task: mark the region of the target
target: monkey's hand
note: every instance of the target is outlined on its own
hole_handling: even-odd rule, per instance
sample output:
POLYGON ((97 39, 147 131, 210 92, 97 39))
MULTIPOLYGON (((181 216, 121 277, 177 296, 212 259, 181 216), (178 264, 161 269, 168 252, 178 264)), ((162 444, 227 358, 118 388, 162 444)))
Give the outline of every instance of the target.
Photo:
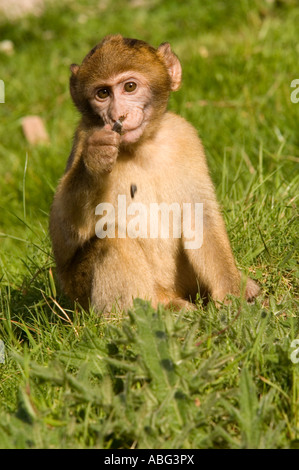
POLYGON ((110 173, 116 163, 121 136, 112 130, 110 125, 105 125, 103 128, 94 130, 90 135, 87 140, 86 150, 85 151, 83 157, 85 165, 88 171, 93 174, 106 173, 110 173))

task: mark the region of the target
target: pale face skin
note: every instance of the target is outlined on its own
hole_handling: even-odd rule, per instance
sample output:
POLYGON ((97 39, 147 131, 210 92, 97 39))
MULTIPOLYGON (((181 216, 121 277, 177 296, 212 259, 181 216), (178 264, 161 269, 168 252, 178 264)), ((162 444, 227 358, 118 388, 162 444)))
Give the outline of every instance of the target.
POLYGON ((95 83, 91 89, 89 101, 93 109, 102 119, 105 125, 113 126, 118 119, 124 117, 122 129, 121 143, 128 144, 133 143, 138 141, 151 118, 152 111, 151 102, 151 91, 146 79, 143 75, 135 71, 128 71, 111 78, 104 82, 95 83))

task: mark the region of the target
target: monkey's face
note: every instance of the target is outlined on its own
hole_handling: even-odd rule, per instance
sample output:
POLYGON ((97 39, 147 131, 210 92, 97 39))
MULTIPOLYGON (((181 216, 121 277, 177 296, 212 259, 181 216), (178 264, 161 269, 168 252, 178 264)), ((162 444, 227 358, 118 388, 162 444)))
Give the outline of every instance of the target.
POLYGON ((109 124, 113 127, 114 123, 121 118, 123 122, 121 136, 122 134, 121 142, 126 144, 133 143, 139 140, 152 117, 153 111, 151 104, 153 100, 151 90, 145 76, 135 71, 128 71, 104 81, 99 81, 93 84, 88 91, 88 98, 90 105, 94 112, 103 120, 104 124, 109 124))
POLYGON ((122 130, 122 143, 128 144, 137 142, 146 130, 155 128, 160 118, 166 109, 170 91, 178 90, 181 80, 181 67, 178 59, 172 51, 168 43, 163 43, 156 49, 142 41, 124 38, 120 35, 114 35, 105 37, 102 42, 95 46, 84 59, 81 66, 72 64, 71 68, 70 91, 75 104, 85 117, 86 115, 96 126, 98 117, 102 123, 112 125, 119 120, 123 123, 122 130))

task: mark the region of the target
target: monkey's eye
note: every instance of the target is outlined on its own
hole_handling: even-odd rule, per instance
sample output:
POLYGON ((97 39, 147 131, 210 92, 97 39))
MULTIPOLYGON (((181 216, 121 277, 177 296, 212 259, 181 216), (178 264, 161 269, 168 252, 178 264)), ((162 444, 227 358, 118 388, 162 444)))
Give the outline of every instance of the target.
POLYGON ((137 84, 134 82, 127 82, 124 86, 125 91, 128 92, 132 92, 137 88, 137 84))
POLYGON ((96 93, 96 98, 100 99, 104 99, 108 97, 109 95, 109 90, 106 88, 101 88, 103 89, 99 89, 96 93))

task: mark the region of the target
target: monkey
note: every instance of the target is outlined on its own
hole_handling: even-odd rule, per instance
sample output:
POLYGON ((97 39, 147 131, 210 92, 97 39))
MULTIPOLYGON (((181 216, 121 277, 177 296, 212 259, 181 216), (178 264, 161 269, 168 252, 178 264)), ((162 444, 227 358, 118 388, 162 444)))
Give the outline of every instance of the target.
MULTIPOLYGON (((71 64, 70 95, 81 117, 74 136, 72 149, 63 175, 58 185, 51 208, 49 229, 56 265, 57 275, 64 293, 85 308, 91 307, 106 316, 117 310, 126 311, 132 307, 134 297, 149 300, 156 309, 159 304, 176 309, 194 309, 194 301, 198 294, 218 304, 229 301, 230 295, 238 297, 244 294, 247 301, 252 301, 259 294, 259 286, 248 277, 243 288, 242 276, 237 267, 209 171, 202 143, 195 128, 183 118, 167 110, 170 93, 179 90, 182 79, 182 68, 179 60, 167 41, 156 48, 141 40, 126 38, 119 34, 105 36, 86 56, 80 65, 71 64), (114 222, 115 236, 108 236, 109 218, 102 226, 103 236, 98 236, 95 227, 109 211, 98 214, 96 208, 104 202, 116 208, 119 195, 126 196, 126 210, 132 201, 148 208, 153 204, 179 205, 181 211, 184 204, 202 204, 202 242, 200 247, 186 249, 188 234, 182 229, 180 237, 127 236, 133 213, 123 228, 115 214, 114 222)), ((195 215, 190 217, 190 227, 195 229, 195 215)), ((175 215, 169 211, 171 222, 175 215)))

